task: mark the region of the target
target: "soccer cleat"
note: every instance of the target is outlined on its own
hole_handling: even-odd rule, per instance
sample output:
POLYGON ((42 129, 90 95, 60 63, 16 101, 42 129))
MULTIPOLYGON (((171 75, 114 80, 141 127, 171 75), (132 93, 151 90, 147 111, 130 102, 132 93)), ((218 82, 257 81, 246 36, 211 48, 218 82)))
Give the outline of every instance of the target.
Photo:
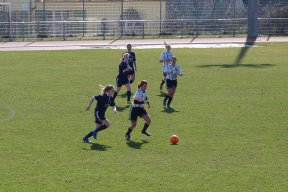
POLYGON ((127 101, 127 104, 130 105, 131 103, 131 101, 127 101))
POLYGON ((91 142, 88 137, 84 136, 86 137, 83 137, 83 142, 88 143, 90 143, 91 142))
POLYGON ((163 89, 163 84, 161 82, 160 87, 160 91, 164 90, 163 89))
POLYGON ((174 108, 170 105, 167 105, 168 110, 169 109, 170 109, 174 108))
POLYGON ((142 131, 142 135, 143 134, 147 136, 151 136, 151 133, 150 133, 146 131, 142 131))
POLYGON ((127 134, 125 134, 125 137, 126 141, 129 141, 127 142, 131 141, 131 136, 127 134))
POLYGON ((97 139, 97 133, 95 129, 92 133, 93 133, 93 138, 96 139, 97 139))

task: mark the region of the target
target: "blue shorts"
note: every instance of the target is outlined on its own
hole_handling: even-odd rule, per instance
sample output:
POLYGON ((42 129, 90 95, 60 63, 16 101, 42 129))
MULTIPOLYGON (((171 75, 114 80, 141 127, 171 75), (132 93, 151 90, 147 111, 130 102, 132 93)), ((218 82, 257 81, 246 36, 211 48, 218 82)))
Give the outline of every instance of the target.
POLYGON ((148 114, 144 108, 142 107, 133 107, 131 106, 129 117, 128 119, 132 121, 137 121, 137 117, 142 117, 148 114))
POLYGON ((167 89, 174 88, 178 87, 177 86, 177 80, 173 80, 167 79, 166 82, 167 89))
POLYGON ((132 70, 129 71, 129 75, 135 75, 135 69, 133 67, 132 70))
POLYGON ((106 119, 105 114, 101 113, 98 111, 94 111, 95 119, 95 123, 98 124, 102 124, 102 121, 106 119))
POLYGON ((122 77, 124 76, 117 76, 116 81, 117 87, 121 87, 121 86, 129 83, 129 80, 127 76, 122 77))

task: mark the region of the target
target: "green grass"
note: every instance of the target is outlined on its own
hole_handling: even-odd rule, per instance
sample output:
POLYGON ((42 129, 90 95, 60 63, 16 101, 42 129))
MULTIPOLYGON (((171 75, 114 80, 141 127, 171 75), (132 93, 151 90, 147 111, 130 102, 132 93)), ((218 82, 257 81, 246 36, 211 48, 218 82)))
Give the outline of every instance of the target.
MULTIPOLYGON (((162 107, 163 95, 158 91, 161 78, 161 66, 158 61, 162 49, 136 50, 138 65, 137 81, 144 79, 148 81, 148 95, 153 108, 147 109, 153 121, 148 130, 153 134, 149 139, 139 134, 144 122, 140 119, 137 127, 132 134, 134 142, 127 144, 124 139, 125 132, 130 123, 127 119, 129 110, 126 106, 126 98, 120 95, 125 93, 125 86, 116 100, 120 111, 115 115, 109 107, 105 116, 111 121, 111 128, 99 133, 97 142, 90 144, 82 143, 82 137, 94 128, 93 110, 84 112, 90 97, 99 93, 99 84, 115 83, 120 56, 123 50, 42 51, 28 52, 0 52, 0 183, 0 191, 126 191, 158 191, 197 191, 240 191, 283 192, 288 190, 287 122, 288 112, 288 43, 267 43, 259 47, 249 48, 241 64, 234 64, 241 48, 219 49, 172 49, 184 71, 184 77, 179 77, 178 88, 173 101, 174 111, 165 111, 162 107), (177 145, 169 145, 169 137, 173 134, 179 135, 181 142, 177 145)), ((137 84, 133 84, 134 92, 137 84)))

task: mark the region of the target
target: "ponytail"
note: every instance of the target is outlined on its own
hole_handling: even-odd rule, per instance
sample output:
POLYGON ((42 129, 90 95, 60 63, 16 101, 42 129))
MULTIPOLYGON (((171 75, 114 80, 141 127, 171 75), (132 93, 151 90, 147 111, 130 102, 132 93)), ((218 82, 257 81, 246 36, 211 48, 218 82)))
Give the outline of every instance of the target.
POLYGON ((104 94, 112 89, 114 89, 113 85, 109 85, 109 84, 105 86, 101 85, 99 85, 101 88, 101 92, 104 94))

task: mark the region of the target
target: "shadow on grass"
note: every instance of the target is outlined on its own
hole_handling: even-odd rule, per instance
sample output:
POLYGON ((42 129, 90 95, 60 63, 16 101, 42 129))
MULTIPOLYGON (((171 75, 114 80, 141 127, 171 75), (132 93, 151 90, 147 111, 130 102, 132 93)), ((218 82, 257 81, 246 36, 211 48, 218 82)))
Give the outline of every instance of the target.
POLYGON ((141 149, 142 145, 150 142, 147 142, 149 141, 143 140, 140 142, 131 141, 126 143, 130 148, 137 149, 141 149))
POLYGON ((214 67, 229 68, 247 67, 248 68, 266 68, 275 66, 272 64, 210 64, 208 65, 201 65, 197 67, 202 68, 207 68, 214 67))
POLYGON ((178 111, 173 108, 168 108, 166 107, 162 109, 164 110, 160 112, 172 113, 177 112, 181 112, 179 111, 178 111))
POLYGON ((272 67, 275 65, 269 64, 241 64, 242 61, 246 56, 250 48, 254 46, 257 39, 257 37, 251 37, 247 36, 246 39, 244 46, 245 47, 242 47, 240 51, 233 64, 220 64, 202 65, 197 67, 204 68, 214 67, 231 68, 243 67, 252 68, 265 68, 272 67))
POLYGON ((89 143, 90 145, 90 149, 92 150, 103 151, 107 151, 108 148, 111 148, 111 146, 103 145, 104 144, 93 143, 89 143))
POLYGON ((122 98, 126 98, 127 97, 127 93, 123 93, 117 96, 120 96, 122 98))
POLYGON ((166 93, 161 91, 162 92, 158 95, 155 96, 161 97, 165 97, 166 95, 166 93))
POLYGON ((255 43, 257 39, 257 36, 253 37, 251 37, 247 36, 246 38, 245 45, 240 51, 237 58, 236 59, 234 63, 234 65, 239 65, 245 57, 248 51, 255 43))
POLYGON ((125 110, 130 108, 130 104, 129 106, 128 104, 124 107, 117 106, 117 111, 119 112, 123 112, 125 110))

